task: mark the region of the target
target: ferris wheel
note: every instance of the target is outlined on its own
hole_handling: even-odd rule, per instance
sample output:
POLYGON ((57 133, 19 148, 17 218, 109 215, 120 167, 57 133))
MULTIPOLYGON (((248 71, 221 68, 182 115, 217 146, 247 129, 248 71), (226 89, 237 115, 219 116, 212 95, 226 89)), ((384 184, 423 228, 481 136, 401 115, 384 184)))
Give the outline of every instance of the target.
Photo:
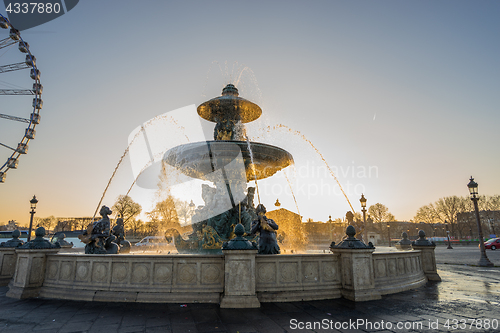
POLYGON ((35 128, 40 122, 40 113, 43 103, 41 98, 43 87, 40 82, 40 72, 36 65, 36 58, 32 54, 29 48, 29 44, 22 39, 19 31, 14 28, 7 18, 0 14, 0 28, 7 32, 4 38, 0 32, 0 52, 0 167, 0 183, 5 182, 7 170, 17 169, 20 156, 28 153, 28 142, 35 138, 35 128), (28 69, 31 71, 22 71, 28 69))

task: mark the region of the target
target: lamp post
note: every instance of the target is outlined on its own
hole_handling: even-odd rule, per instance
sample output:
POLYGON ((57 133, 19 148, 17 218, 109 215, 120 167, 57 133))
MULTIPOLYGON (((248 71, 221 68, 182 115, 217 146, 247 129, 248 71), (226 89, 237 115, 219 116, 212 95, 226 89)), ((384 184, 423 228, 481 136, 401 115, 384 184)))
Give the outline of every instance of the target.
POLYGON ((27 241, 29 242, 31 240, 31 236, 33 221, 33 217, 35 213, 36 205, 38 202, 35 195, 34 195, 32 199, 30 201, 30 209, 31 207, 30 215, 31 215, 27 241))
POLYGON ((389 247, 393 246, 391 244, 390 229, 390 225, 391 224, 387 223, 388 237, 389 247))
POLYGON ((365 243, 369 242, 368 241, 368 232, 366 222, 366 201, 367 201, 363 193, 360 199, 360 200, 363 216, 363 222, 365 233, 365 243))
POLYGON ((453 247, 451 245, 450 234, 449 236, 450 232, 448 229, 448 223, 445 219, 446 232, 448 241, 448 245, 447 249, 453 249, 453 247))
POLYGON ((194 200, 191 200, 188 206, 189 208, 189 214, 191 219, 194 214, 195 212, 195 205, 193 201, 194 200))
POLYGON ((330 235, 330 239, 333 239, 334 235, 333 234, 333 228, 332 224, 333 222, 331 218, 331 214, 329 217, 329 220, 327 221, 329 229, 330 235))
POLYGON ((473 200, 478 229, 480 246, 481 256, 478 265, 484 267, 493 266, 493 263, 489 261, 488 257, 487 257, 485 249, 483 236, 482 229, 480 221, 479 211, 477 202, 478 200, 477 193, 478 195, 478 185, 471 176, 470 181, 467 186, 468 186, 472 202, 473 200))

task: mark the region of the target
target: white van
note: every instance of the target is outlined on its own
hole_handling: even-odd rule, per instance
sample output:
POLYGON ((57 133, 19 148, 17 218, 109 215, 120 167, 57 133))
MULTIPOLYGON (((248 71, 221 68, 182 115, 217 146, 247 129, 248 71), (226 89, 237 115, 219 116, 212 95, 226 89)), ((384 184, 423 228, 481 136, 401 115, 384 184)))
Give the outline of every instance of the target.
POLYGON ((159 247, 171 245, 173 244, 171 242, 170 244, 164 236, 147 236, 137 243, 136 242, 135 246, 147 246, 149 247, 154 246, 159 247))

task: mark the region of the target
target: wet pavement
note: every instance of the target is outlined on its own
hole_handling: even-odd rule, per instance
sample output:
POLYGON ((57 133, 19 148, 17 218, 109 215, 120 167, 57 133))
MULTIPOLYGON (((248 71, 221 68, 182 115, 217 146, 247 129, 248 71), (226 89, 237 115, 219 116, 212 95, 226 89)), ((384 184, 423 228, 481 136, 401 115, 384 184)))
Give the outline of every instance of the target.
POLYGON ((260 309, 221 309, 216 304, 146 304, 86 302, 36 299, 28 300, 16 300, 5 297, 8 287, 0 287, 0 332, 181 332, 238 332, 242 333, 257 332, 500 332, 500 251, 487 251, 488 258, 498 266, 487 268, 474 266, 479 259, 478 247, 457 247, 451 251, 443 247, 436 247, 436 258, 442 282, 428 284, 420 288, 398 294, 383 296, 382 300, 356 303, 343 299, 302 302, 278 303, 262 303, 260 309))

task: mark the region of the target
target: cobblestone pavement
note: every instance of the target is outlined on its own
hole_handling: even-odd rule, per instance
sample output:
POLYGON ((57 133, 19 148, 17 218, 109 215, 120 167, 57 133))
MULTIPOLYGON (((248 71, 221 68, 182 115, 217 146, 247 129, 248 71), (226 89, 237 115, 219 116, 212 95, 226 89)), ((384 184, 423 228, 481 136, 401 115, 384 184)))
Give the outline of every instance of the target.
MULTIPOLYGON (((431 283, 418 289, 397 294, 385 296, 381 300, 357 303, 342 299, 319 301, 283 303, 262 303, 261 309, 220 309, 218 305, 210 304, 151 304, 86 302, 36 299, 28 300, 16 300, 5 297, 8 287, 0 287, 0 332, 178 332, 182 333, 195 332, 398 332, 500 332, 500 267, 484 268, 470 265, 480 259, 477 248, 447 250, 437 247, 436 252, 438 270, 443 282, 431 283), (459 261, 471 262, 466 265, 456 265, 459 261)), ((500 251, 487 251, 489 258, 500 266, 500 251)))

